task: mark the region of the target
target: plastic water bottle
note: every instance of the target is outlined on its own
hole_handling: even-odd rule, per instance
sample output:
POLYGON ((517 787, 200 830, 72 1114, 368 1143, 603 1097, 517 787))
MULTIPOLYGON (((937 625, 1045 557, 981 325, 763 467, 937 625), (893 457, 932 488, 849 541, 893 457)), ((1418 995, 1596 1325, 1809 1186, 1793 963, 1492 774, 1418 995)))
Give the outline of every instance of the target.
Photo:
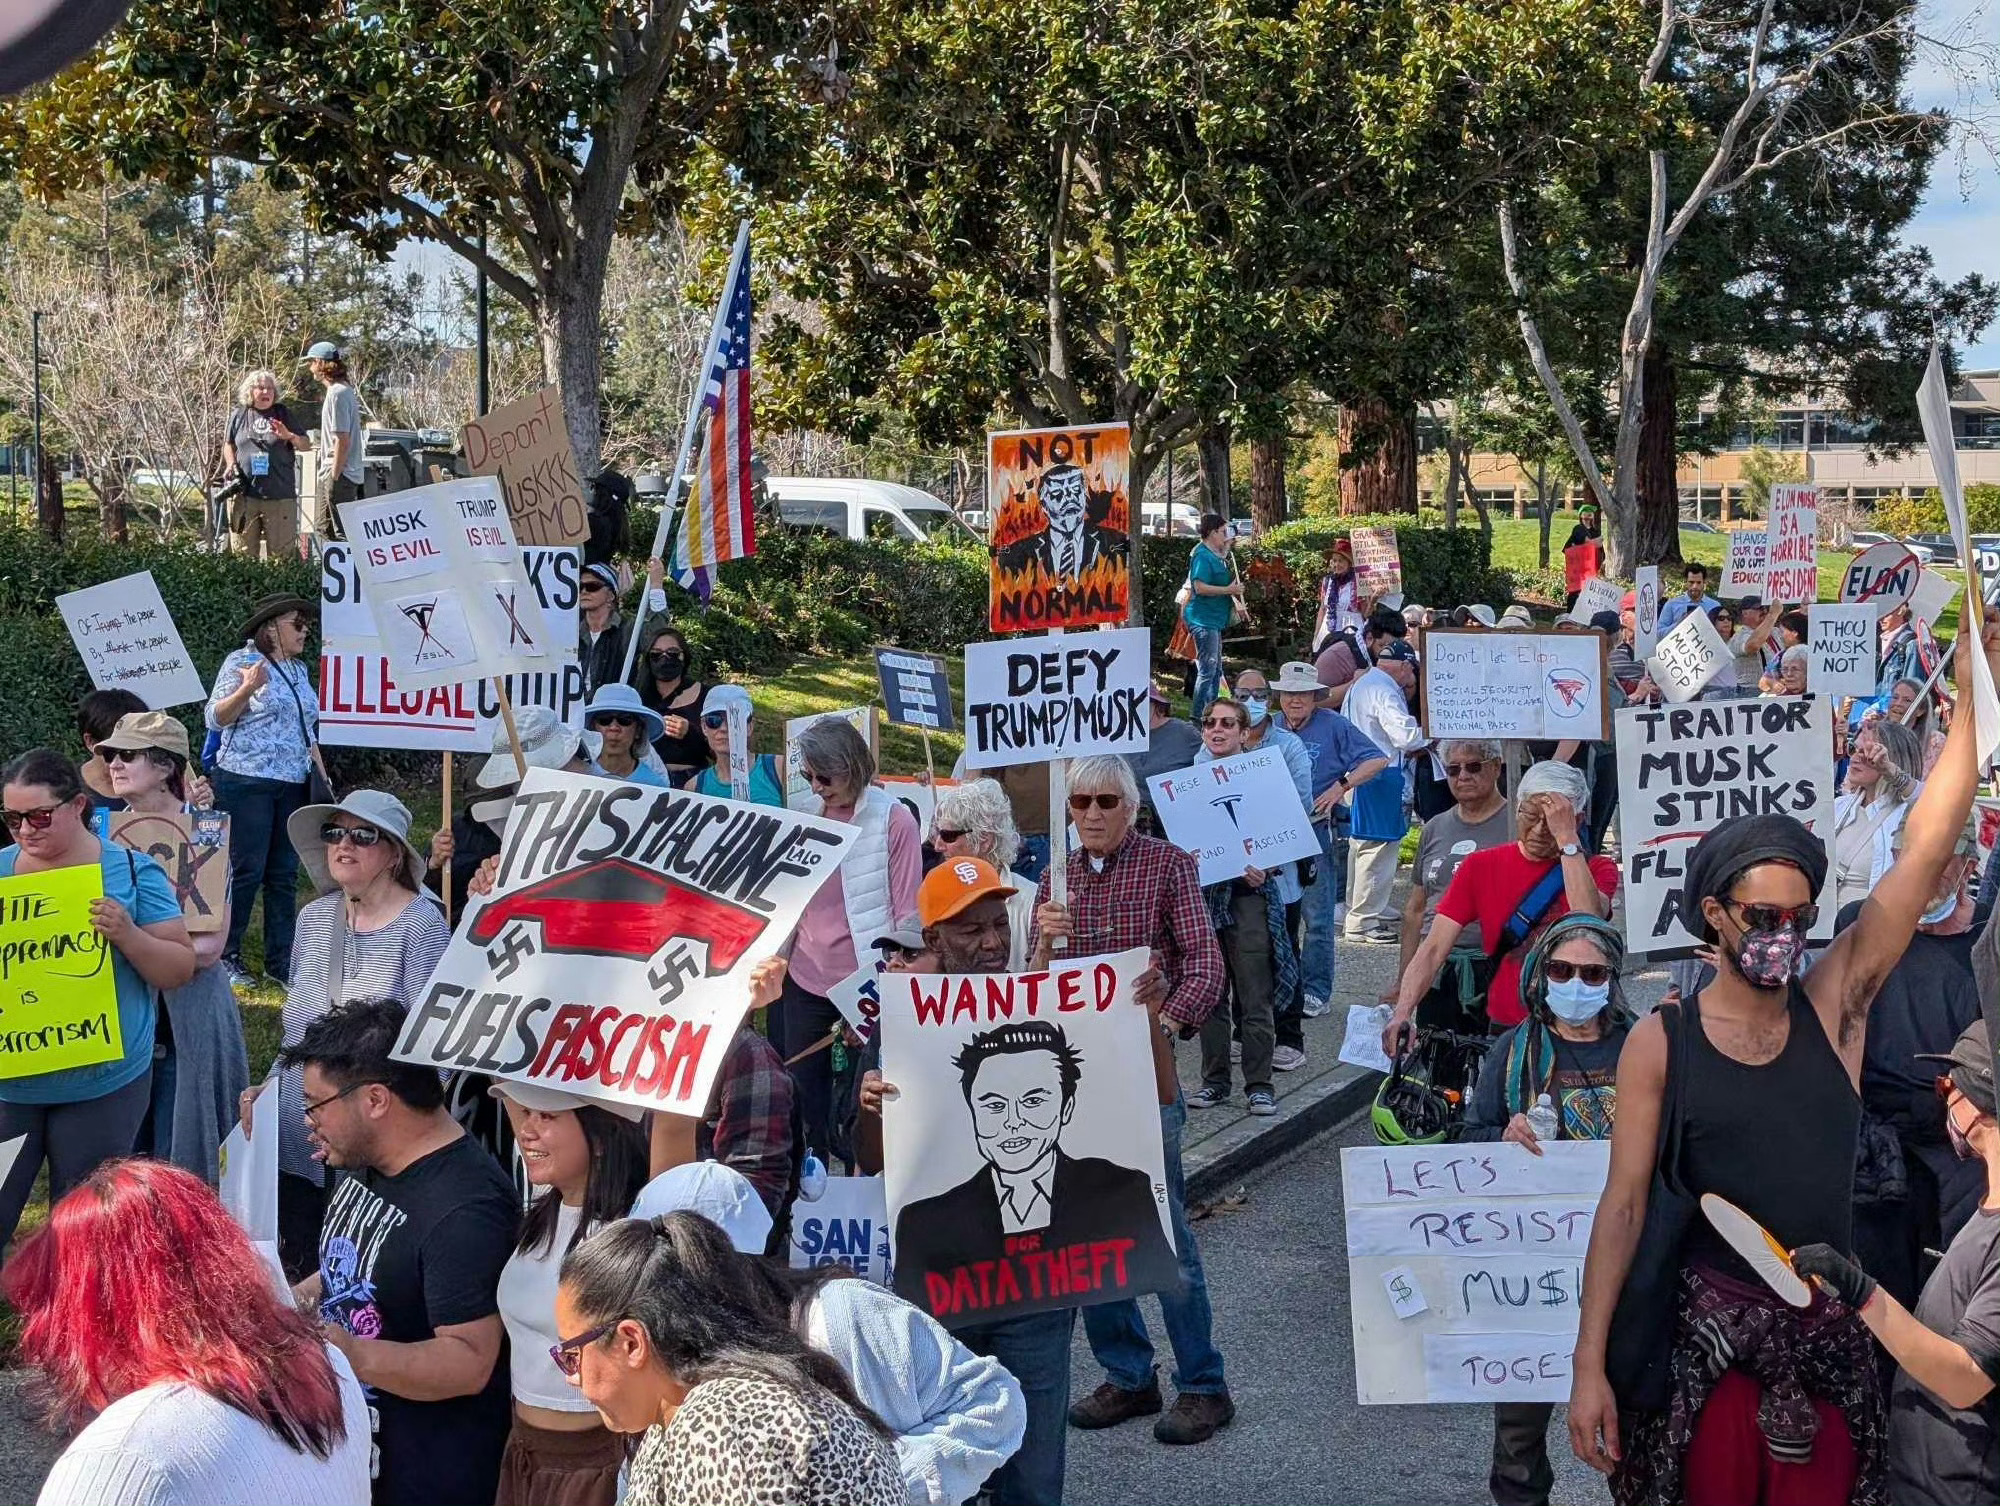
POLYGON ((1543 1092, 1526 1114, 1529 1126, 1538 1142, 1549 1143, 1557 1140, 1559 1124, 1558 1116, 1549 1094, 1543 1092))

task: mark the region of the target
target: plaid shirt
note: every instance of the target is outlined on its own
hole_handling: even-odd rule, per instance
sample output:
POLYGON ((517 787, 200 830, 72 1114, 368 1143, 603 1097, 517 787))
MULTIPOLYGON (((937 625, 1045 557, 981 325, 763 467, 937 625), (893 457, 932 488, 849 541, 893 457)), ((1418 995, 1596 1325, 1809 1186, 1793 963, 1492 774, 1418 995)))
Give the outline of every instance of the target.
POLYGON ((789 1194, 800 1148, 794 1144, 794 1083, 779 1054, 766 1038, 745 1027, 739 1028, 718 1072, 711 1111, 697 1132, 697 1154, 733 1168, 755 1186, 774 1219, 780 1218, 789 1194))
MULTIPOLYGON (((1072 956, 1099 956, 1134 948, 1158 950, 1169 990, 1160 1015, 1176 1026, 1198 1027, 1222 1000, 1225 980, 1224 962, 1198 880, 1198 866, 1188 853, 1165 841, 1131 831, 1098 871, 1087 852, 1069 854, 1067 872, 1072 956)), ((1038 887, 1037 906, 1049 900, 1050 874, 1045 872, 1038 887)), ((1029 953, 1040 947, 1039 926, 1030 929, 1029 953)))

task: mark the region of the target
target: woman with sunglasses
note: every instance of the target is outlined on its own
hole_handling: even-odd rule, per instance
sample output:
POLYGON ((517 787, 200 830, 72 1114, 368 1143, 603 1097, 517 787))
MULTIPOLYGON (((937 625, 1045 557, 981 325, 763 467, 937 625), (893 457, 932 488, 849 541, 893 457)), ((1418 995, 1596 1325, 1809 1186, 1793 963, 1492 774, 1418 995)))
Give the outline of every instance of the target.
MULTIPOLYGON (((734 797, 729 775, 730 752, 729 713, 734 707, 740 714, 746 747, 752 737, 754 710, 749 694, 738 685, 720 684, 710 687, 699 722, 714 763, 689 779, 685 787, 702 794, 722 798, 734 797)), ((784 777, 776 756, 769 754, 753 755, 749 765, 748 799, 752 802, 782 808, 786 805, 784 777)))
MULTIPOLYGON (((282 1042, 288 1049, 303 1040, 307 1027, 343 1002, 387 1000, 408 1008, 419 998, 450 938, 436 903, 421 886, 427 862, 409 839, 411 814, 399 800, 381 791, 357 790, 336 805, 309 805, 295 812, 288 823, 289 836, 319 895, 300 912, 293 973, 282 1013, 282 1042)), ((304 1099, 299 1069, 280 1070, 274 1103, 281 1118, 279 1197, 280 1256, 295 1281, 315 1268, 328 1191, 324 1167, 312 1154, 303 1120, 304 1099)))
POLYGON ((710 761, 710 750, 700 722, 709 688, 692 676, 691 655, 686 638, 677 628, 649 628, 642 663, 635 668, 634 682, 644 705, 662 718, 662 731, 654 738, 654 747, 664 763, 669 783, 679 786, 710 761))
POLYGON ((39 1171, 47 1163, 51 1198, 58 1200, 104 1162, 130 1153, 149 1105, 158 990, 180 988, 195 975, 195 955, 169 877, 154 858, 100 840, 89 822, 90 801, 74 765, 62 754, 44 748, 22 754, 0 773, 6 835, 15 844, 0 850, 0 879, 88 866, 101 869, 102 897, 89 901, 90 929, 75 941, 110 953, 122 1052, 113 1060, 47 1072, 16 1053, 14 1067, 27 1073, 0 1078, 0 1142, 26 1137, 0 1189, 0 1247, 11 1238, 39 1171))
POLYGON ((1854 741, 1843 789, 1834 804, 1832 843, 1836 909, 1865 899, 1894 860, 1894 838, 1923 784, 1924 750, 1916 734, 1907 725, 1881 720, 1865 723, 1854 741))
POLYGON ((1017 972, 1026 970, 1027 939, 1033 923, 1037 882, 1013 870, 1021 845, 1006 792, 996 779, 978 778, 938 791, 932 833, 934 849, 942 858, 971 857, 988 860, 1013 888, 1007 904, 1013 943, 1007 970, 1017 972))
MULTIPOLYGON (((214 1184, 219 1177, 218 1149, 237 1120, 239 1097, 248 1085, 249 1071, 240 1013, 220 961, 227 927, 228 900, 214 928, 192 934, 197 971, 188 984, 165 991, 154 1058, 150 1127, 142 1132, 140 1149, 161 1160, 170 1160, 214 1184)), ((189 741, 183 723, 167 713, 150 711, 126 716, 99 745, 114 791, 131 813, 177 819, 188 811, 189 741)), ((131 829, 130 844, 146 851, 150 834, 144 825, 131 829)), ((100 835, 109 835, 110 814, 100 811, 100 835)))
POLYGON ((586 707, 584 719, 586 731, 595 735, 598 745, 594 752, 592 772, 621 781, 664 788, 668 782, 650 745, 663 731, 663 718, 642 703, 638 692, 626 684, 602 685, 586 707))
POLYGON ((89 692, 78 704, 75 726, 87 756, 78 770, 95 809, 117 809, 121 802, 111 786, 108 766, 97 750, 101 740, 110 735, 124 716, 148 710, 145 701, 128 690, 114 688, 89 692))

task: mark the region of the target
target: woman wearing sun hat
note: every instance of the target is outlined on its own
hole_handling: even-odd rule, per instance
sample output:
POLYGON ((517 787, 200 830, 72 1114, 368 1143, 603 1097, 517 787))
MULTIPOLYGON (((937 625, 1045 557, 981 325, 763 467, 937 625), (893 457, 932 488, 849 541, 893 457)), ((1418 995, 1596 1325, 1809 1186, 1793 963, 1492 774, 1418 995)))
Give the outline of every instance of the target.
POLYGON ((608 778, 663 788, 669 783, 652 745, 664 732, 664 717, 643 703, 638 691, 626 683, 601 684, 586 707, 584 717, 585 727, 600 740, 593 752, 593 772, 608 778))

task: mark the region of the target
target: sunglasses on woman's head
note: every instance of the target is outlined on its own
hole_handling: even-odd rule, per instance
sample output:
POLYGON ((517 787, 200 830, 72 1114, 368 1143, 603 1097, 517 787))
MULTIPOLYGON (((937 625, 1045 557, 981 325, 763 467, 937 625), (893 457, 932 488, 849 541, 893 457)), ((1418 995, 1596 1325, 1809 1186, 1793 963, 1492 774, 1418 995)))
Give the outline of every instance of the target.
POLYGON ((1472 760, 1459 763, 1446 763, 1444 766, 1447 777, 1451 778, 1479 776, 1486 766, 1485 760, 1472 760))
POLYGON ((1745 904, 1727 899, 1724 904, 1737 910, 1746 929, 1754 931, 1768 931, 1780 929, 1788 925, 1800 932, 1810 932, 1816 923, 1819 915, 1818 905, 1810 903, 1789 907, 1766 904, 1745 904))
POLYGON ((51 826, 55 812, 61 809, 63 805, 59 804, 25 811, 8 810, 0 815, 0 821, 9 832, 17 832, 24 826, 37 831, 45 831, 51 826))
POLYGON ((320 832, 322 843, 330 847, 346 842, 361 848, 367 848, 378 844, 382 839, 382 833, 373 827, 350 827, 330 822, 323 825, 320 832))
POLYGON ((1091 809, 1093 805, 1100 810, 1109 811, 1118 808, 1122 803, 1122 796, 1116 793, 1080 794, 1072 793, 1068 798, 1068 805, 1073 812, 1082 813, 1091 809))
POLYGON ((1557 959, 1551 959, 1544 963, 1544 971, 1550 982, 1565 983, 1578 978, 1589 987, 1597 987, 1609 983, 1613 971, 1607 964, 1574 964, 1557 959))
POLYGON ((575 1378, 580 1371, 581 1353, 583 1349, 607 1336, 617 1328, 620 1319, 612 1319, 570 1339, 560 1339, 548 1349, 553 1362, 565 1377, 575 1378))

